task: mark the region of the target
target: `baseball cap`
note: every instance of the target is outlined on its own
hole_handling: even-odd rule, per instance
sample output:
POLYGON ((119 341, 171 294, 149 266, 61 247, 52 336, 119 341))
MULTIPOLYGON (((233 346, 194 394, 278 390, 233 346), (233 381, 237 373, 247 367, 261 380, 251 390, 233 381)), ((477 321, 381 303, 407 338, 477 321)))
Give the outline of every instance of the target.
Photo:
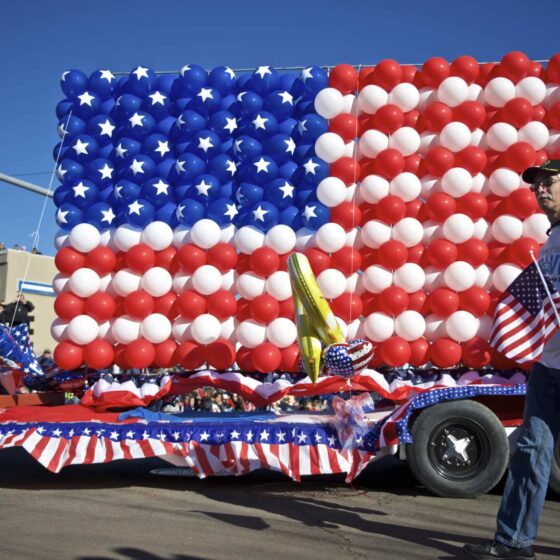
POLYGON ((524 182, 530 184, 534 183, 535 179, 538 174, 544 174, 542 173, 553 175, 560 173, 560 159, 546 160, 541 166, 537 167, 530 167, 525 170, 522 174, 522 178, 524 182))

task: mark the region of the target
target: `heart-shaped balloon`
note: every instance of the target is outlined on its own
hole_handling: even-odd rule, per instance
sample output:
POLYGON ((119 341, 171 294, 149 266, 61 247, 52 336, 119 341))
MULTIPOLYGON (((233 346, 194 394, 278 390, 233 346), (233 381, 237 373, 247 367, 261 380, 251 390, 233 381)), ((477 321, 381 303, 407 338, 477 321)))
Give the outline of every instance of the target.
POLYGON ((327 374, 348 377, 355 375, 363 370, 371 360, 373 356, 373 347, 370 342, 362 339, 356 339, 345 343, 338 343, 332 344, 326 347, 323 352, 323 364, 327 374))

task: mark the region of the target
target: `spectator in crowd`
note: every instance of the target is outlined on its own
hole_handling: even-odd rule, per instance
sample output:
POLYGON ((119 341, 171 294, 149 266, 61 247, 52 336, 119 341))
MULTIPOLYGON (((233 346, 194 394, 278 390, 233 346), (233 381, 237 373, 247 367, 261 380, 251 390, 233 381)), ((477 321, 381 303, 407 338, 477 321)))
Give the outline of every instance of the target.
POLYGON ((5 250, 6 250, 6 247, 4 243, 0 241, 0 251, 5 250))
POLYGON ((5 306, 4 312, 2 318, 2 322, 15 326, 25 323, 29 324, 31 320, 30 318, 30 314, 35 308, 34 304, 26 298, 25 294, 19 291, 14 301, 5 306))
POLYGON ((42 354, 37 360, 40 366, 44 369, 53 365, 53 358, 50 349, 45 349, 42 354))

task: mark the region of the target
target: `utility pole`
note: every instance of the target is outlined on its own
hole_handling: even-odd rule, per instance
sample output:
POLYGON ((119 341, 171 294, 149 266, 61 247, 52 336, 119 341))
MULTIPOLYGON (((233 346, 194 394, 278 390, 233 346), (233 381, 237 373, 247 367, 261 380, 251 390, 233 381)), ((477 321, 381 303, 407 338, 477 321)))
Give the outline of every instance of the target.
POLYGON ((0 181, 23 188, 30 191, 52 198, 54 193, 43 187, 34 184, 5 174, 0 173, 0 181))

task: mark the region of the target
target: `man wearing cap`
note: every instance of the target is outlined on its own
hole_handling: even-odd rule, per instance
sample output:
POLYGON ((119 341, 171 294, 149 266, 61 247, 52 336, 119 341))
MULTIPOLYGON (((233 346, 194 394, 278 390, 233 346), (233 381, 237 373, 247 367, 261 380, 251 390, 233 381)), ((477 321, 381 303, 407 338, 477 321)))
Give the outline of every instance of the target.
MULTIPOLYGON (((497 519, 497 528, 494 539, 481 545, 466 545, 463 549, 465 558, 477 560, 503 559, 514 560, 536 559, 532 546, 537 535, 539 519, 544 505, 552 463, 555 443, 560 431, 560 330, 546 344, 539 362, 534 364, 529 378, 525 406, 523 427, 510 462, 509 473, 497 519)), ((539 252, 539 264, 560 292, 560 226, 560 191, 560 160, 548 160, 543 165, 526 169, 522 175, 523 180, 530 184, 540 208, 547 216, 551 225, 548 231, 549 238, 539 252)))

